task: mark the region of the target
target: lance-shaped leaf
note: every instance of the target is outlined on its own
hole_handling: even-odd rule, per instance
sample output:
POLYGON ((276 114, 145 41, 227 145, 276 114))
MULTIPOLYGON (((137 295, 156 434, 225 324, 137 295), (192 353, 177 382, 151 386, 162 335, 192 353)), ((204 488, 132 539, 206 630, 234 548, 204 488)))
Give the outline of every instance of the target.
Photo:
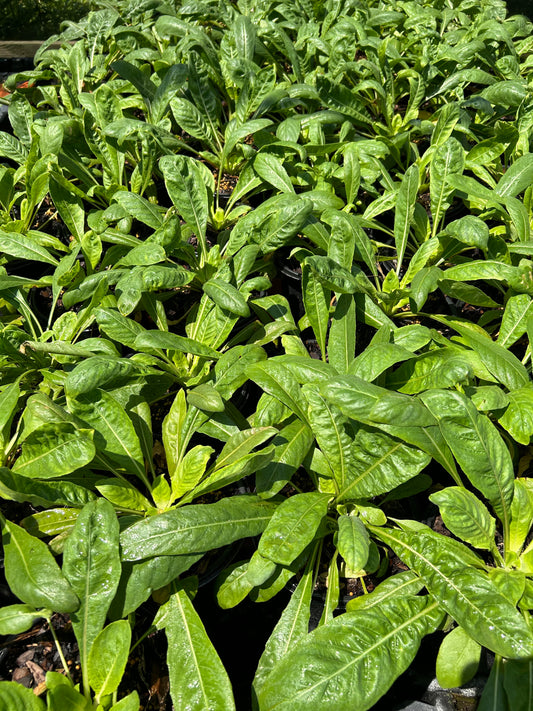
POLYGON ((533 156, 530 152, 516 159, 513 163, 506 171, 497 184, 495 189, 501 197, 514 197, 530 186, 533 181, 533 156))
POLYGON ((476 673, 479 665, 481 650, 481 646, 469 636, 462 627, 455 627, 444 639, 439 649, 436 665, 436 673, 439 684, 444 688, 460 687, 470 681, 476 673))
POLYGON ((473 402, 461 393, 454 391, 435 390, 424 393, 421 397, 438 420, 443 434, 459 464, 474 486, 488 499, 507 531, 510 519, 510 508, 513 495, 514 472, 510 453, 505 443, 488 417, 478 412, 473 402))
POLYGON ((335 705, 336 711, 365 711, 371 708, 397 678, 411 663, 419 647, 422 637, 435 630, 442 618, 438 604, 427 597, 410 597, 388 600, 373 608, 341 615, 301 639, 274 667, 258 694, 261 711, 303 711, 311 708, 318 711, 325 711, 335 705))
POLYGON ((460 334, 465 344, 470 347, 479 354, 490 373, 509 389, 520 388, 529 384, 529 376, 525 367, 515 355, 498 343, 493 342, 491 338, 483 335, 462 324, 456 319, 438 316, 436 319, 450 326, 460 334))
POLYGON ((341 515, 338 520, 338 524, 339 528, 337 542, 337 547, 347 566, 352 571, 357 571, 362 570, 367 562, 369 554, 369 534, 362 520, 356 516, 341 515))
POLYGON ((63 556, 63 571, 80 600, 80 607, 71 615, 72 625, 79 645, 82 664, 86 675, 88 656, 93 642, 103 628, 108 610, 118 586, 121 569, 119 549, 119 524, 112 504, 104 499, 99 499, 86 505, 79 514, 75 525, 65 544, 63 556))
POLYGON ((389 599, 413 595, 417 595, 425 585, 418 576, 412 571, 404 571, 387 578, 374 589, 372 593, 360 595, 351 599, 347 603, 347 611, 350 612, 360 609, 366 609, 378 605, 385 599, 389 599))
POLYGON ((383 432, 362 426, 357 432, 351 448, 351 459, 345 482, 338 495, 338 500, 350 500, 360 498, 366 498, 390 491, 420 473, 430 461, 430 457, 425 452, 383 432))
POLYGON ((121 577, 116 594, 109 609, 109 617, 113 620, 124 618, 139 608, 141 604, 147 600, 154 590, 159 590, 178 578, 183 573, 200 560, 202 554, 194 555, 178 555, 158 556, 138 562, 123 562, 121 577))
POLYGON ((18 233, 10 233, 0 229, 0 238, 2 246, 2 250, 5 254, 27 260, 47 263, 57 265, 58 261, 50 254, 46 248, 40 245, 30 238, 18 233))
POLYGON ((437 233, 442 218, 450 204, 449 197, 454 190, 448 182, 448 177, 453 174, 462 174, 464 167, 464 149, 457 139, 450 136, 445 142, 438 146, 432 156, 430 168, 430 196, 433 221, 433 236, 437 233))
POLYGON ((86 503, 95 498, 95 494, 86 488, 68 481, 57 481, 47 482, 40 479, 31 479, 17 474, 9 469, 0 467, 0 495, 7 500, 22 502, 28 502, 36 506, 46 507, 57 506, 70 506, 81 507, 86 503))
POLYGON ((78 429, 70 423, 66 422, 45 424, 32 431, 25 440, 22 446, 22 451, 13 468, 14 472, 25 477, 45 479, 63 476, 83 467, 93 460, 96 450, 93 442, 92 431, 87 429, 78 429))
POLYGON ((186 506, 159 514, 143 520, 126 529, 121 535, 122 560, 139 560, 159 555, 177 555, 204 552, 227 544, 242 538, 258 535, 263 531, 277 506, 266 502, 254 496, 243 495, 223 499, 213 504, 202 504, 186 506))
POLYGON ((297 494, 283 501, 275 511, 260 540, 258 550, 262 556, 282 565, 289 566, 313 540, 327 512, 330 495, 316 492, 297 494))
POLYGON ((395 212, 394 229, 394 237, 397 254, 397 264, 396 273, 400 274, 402 264, 407 244, 419 186, 419 165, 413 164, 407 170, 403 178, 397 195, 395 212))
POLYGON ((310 608, 313 586, 313 569, 308 569, 304 573, 281 616, 266 644, 258 665, 253 682, 253 689, 256 697, 270 674, 276 665, 293 647, 301 639, 308 635, 310 608))
POLYGON ((4 562, 6 579, 13 594, 27 604, 35 608, 46 608, 65 613, 75 611, 79 605, 79 601, 74 590, 62 573, 47 545, 10 521, 4 521, 2 528, 2 539, 4 550, 4 562))
POLYGON ((272 459, 266 466, 256 473, 256 491, 263 498, 268 498, 279 492, 290 480, 295 471, 300 467, 313 443, 313 435, 308 425, 298 420, 294 420, 279 431, 271 442, 274 447, 272 459))
POLYGON ((118 620, 108 625, 98 634, 93 643, 88 656, 88 677, 90 685, 96 695, 97 700, 116 691, 122 679, 128 659, 131 641, 131 628, 129 622, 125 620, 118 620))
POLYGON ((341 294, 337 299, 335 309, 332 316, 327 347, 328 362, 341 374, 347 372, 355 356, 356 338, 356 307, 355 302, 351 295, 347 294, 341 294))
POLYGON ((533 656, 533 635, 524 619, 513 604, 503 595, 484 571, 471 567, 468 563, 469 550, 464 545, 464 556, 458 555, 457 542, 429 531, 411 532, 372 527, 373 534, 390 546, 403 561, 422 578, 431 595, 438 600, 443 609, 455 619, 467 632, 478 643, 507 658, 518 659, 533 656))
POLYGON ((73 398, 68 398, 69 407, 74 414, 92 427, 95 431, 95 445, 98 453, 102 454, 122 470, 134 474, 144 481, 145 476, 144 461, 141 445, 131 420, 119 402, 106 392, 102 390, 96 390, 73 398))
POLYGON ((37 611, 31 605, 21 604, 13 604, 0 608, 0 635, 17 635, 30 629, 36 621, 44 617, 48 617, 52 614, 52 610, 43 610, 37 611))
POLYGON ((335 405, 330 404, 315 385, 304 385, 304 393, 309 405, 308 415, 310 424, 318 444, 330 466, 339 490, 344 490, 350 480, 350 470, 353 465, 353 459, 351 447, 352 441, 346 430, 346 419, 335 405))
POLYGON ((527 322, 533 313, 533 301, 528 294, 516 294, 508 299, 502 319, 497 341, 498 344, 506 348, 511 346, 526 333, 527 327, 527 322))
POLYGON ((288 174, 281 160, 272 154, 266 153, 260 153, 254 158, 253 167, 256 173, 266 182, 272 185, 280 191, 284 193, 295 193, 295 191, 288 174))
POLYGON ((489 513, 485 506, 472 492, 460 487, 448 487, 429 496, 432 502, 438 505, 443 520, 448 529, 455 535, 475 547, 490 550, 494 548, 495 520, 489 513))
POLYGON ((302 270, 302 292, 303 302, 307 318, 314 332, 322 357, 324 357, 326 346, 326 339, 329 317, 329 303, 331 296, 331 291, 321 281, 308 265, 304 264, 302 270))
POLYGON ((276 398, 298 416, 303 422, 307 422, 307 404, 305 399, 302 394, 301 387, 289 368, 282 364, 272 361, 257 363, 250 366, 246 369, 247 376, 255 382, 266 392, 276 398))
POLYGON ((0 681, 0 711, 45 711, 45 704, 39 697, 35 695, 32 689, 25 688, 19 682, 11 681, 0 681))
POLYGON ((174 350, 206 358, 217 360, 220 356, 218 352, 209 346, 196 340, 165 331, 153 330, 141 332, 136 338, 134 344, 135 348, 141 350, 174 350))
POLYGON ((250 313, 245 297, 236 287, 220 279, 213 278, 203 284, 202 289, 217 305, 231 313, 245 317, 249 317, 250 313))
POLYGON ((182 589, 175 593, 161 609, 155 623, 160 629, 164 628, 168 643, 167 659, 169 667, 170 693, 175 708, 208 711, 215 709, 222 711, 234 711, 235 707, 230 681, 220 659, 207 635, 203 624, 186 592, 182 589))
POLYGON ((205 242, 208 214, 208 202, 207 189, 201 172, 194 159, 181 155, 166 155, 160 161, 160 166, 170 198, 176 207, 179 213, 195 232, 203 256, 205 257, 207 250, 205 242))

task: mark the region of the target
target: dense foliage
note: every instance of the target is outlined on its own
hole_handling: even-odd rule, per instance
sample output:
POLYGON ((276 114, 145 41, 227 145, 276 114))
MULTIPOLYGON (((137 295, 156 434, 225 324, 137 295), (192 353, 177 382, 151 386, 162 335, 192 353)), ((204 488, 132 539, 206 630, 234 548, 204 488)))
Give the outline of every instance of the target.
MULTIPOLYGON (((217 598, 228 609, 249 597, 260 605, 292 583, 295 590, 261 656, 249 702, 259 710, 369 710, 412 663, 423 637, 444 629, 436 670, 442 686, 460 686, 474 676, 482 646, 497 655, 479 709, 528 709, 532 703, 533 480, 529 475, 533 412, 531 357, 533 334, 533 26, 522 16, 507 17, 501 0, 329 0, 322 2, 126 0, 106 3, 62 32, 60 49, 41 48, 34 68, 8 80, 10 132, 0 132, 0 497, 28 505, 24 520, 2 520, 6 579, 19 603, 0 608, 0 633, 17 634, 55 613, 69 613, 79 646, 83 680, 77 690, 67 674, 47 673, 46 708, 137 710, 137 691, 124 696, 119 684, 138 633, 134 618, 154 590, 161 605, 152 626, 166 633, 171 694, 175 709, 235 709, 230 681, 194 607, 199 560, 246 538, 248 555, 219 574, 217 598), (310 600, 320 571, 327 570, 327 592, 319 625, 309 633, 310 600), (336 616, 342 578, 360 578, 365 591, 336 616), (434 508, 450 535, 434 530, 420 512, 434 508), (395 554, 407 569, 391 576, 389 562, 395 554), (369 575, 379 584, 367 593, 369 575)), ((45 709, 43 701, 13 682, 1 682, 0 709, 45 709)))

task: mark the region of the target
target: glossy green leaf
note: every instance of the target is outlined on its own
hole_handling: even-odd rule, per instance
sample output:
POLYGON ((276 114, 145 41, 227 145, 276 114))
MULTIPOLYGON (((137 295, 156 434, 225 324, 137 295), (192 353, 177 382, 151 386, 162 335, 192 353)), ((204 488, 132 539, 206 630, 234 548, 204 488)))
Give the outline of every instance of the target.
POLYGON ((256 173, 266 182, 270 184, 283 193, 294 193, 295 191, 288 174, 281 160, 272 154, 266 153, 260 153, 254 158, 253 167, 256 173))
POLYGON ((328 624, 318 628, 298 642, 276 665, 258 692, 260 710, 299 711, 311 708, 320 711, 331 708, 332 698, 338 711, 365 711, 371 708, 412 661, 419 647, 422 637, 434 630, 442 618, 438 605, 427 597, 410 597, 388 600, 374 608, 340 615, 328 624))
POLYGON ((101 390, 96 390, 73 398, 68 398, 69 407, 75 415, 81 419, 95 430, 95 444, 97 451, 102 454, 122 470, 134 474, 143 481, 145 476, 144 460, 140 443, 131 420, 119 402, 105 391, 101 390))
POLYGON ((256 491, 263 498, 269 498, 279 492, 290 480, 304 460, 313 442, 313 436, 307 424, 296 419, 280 430, 272 440, 274 451, 271 462, 256 473, 256 491))
POLYGON ((116 310, 112 309, 97 308, 94 312, 95 317, 102 331, 110 338, 130 348, 133 348, 136 338, 146 330, 134 320, 126 317, 121 314, 116 310))
POLYGON ((289 566, 314 538, 319 527, 326 515, 328 506, 329 495, 316 492, 297 494, 283 501, 273 514, 259 542, 258 550, 264 557, 282 565, 289 566))
POLYGON ((253 496, 244 495, 223 499, 213 504, 201 504, 188 506, 166 512, 143 520, 126 529, 121 535, 122 560, 139 560, 159 555, 175 555, 206 551, 217 548, 242 538, 258 535, 263 531, 276 507, 253 496))
POLYGON ((473 374, 470 365, 453 349, 444 347, 439 349, 432 350, 412 358, 398 367, 387 379, 388 386, 403 393, 414 394, 433 389, 451 387, 468 379, 473 374))
POLYGON ((438 390, 424 392, 421 398, 439 421, 442 432, 456 459, 474 486, 488 499, 507 531, 510 517, 510 509, 513 493, 514 470, 508 448, 495 427, 487 416, 478 412, 471 400, 459 392, 438 390))
POLYGON ((134 347, 140 350, 144 349, 163 350, 174 350, 216 360, 220 357, 219 353, 209 346, 196 340, 165 331, 152 330, 145 331, 137 336, 134 347))
POLYGON ((361 609, 366 609, 377 606, 385 599, 389 599, 417 595, 425 585, 413 571, 404 571, 387 578, 381 583, 370 593, 360 595, 349 600, 346 606, 347 612, 352 612, 361 609))
POLYGON ((305 259, 304 264, 308 266, 325 287, 338 293, 354 293, 358 288, 357 281, 350 271, 329 257, 323 256, 310 256, 305 259))
POLYGON ((67 481, 54 481, 48 482, 29 478, 21 476, 6 468, 1 467, 0 472, 0 495, 5 499, 22 502, 28 502, 36 506, 48 507, 57 505, 82 507, 86 503, 95 498, 95 494, 83 486, 67 481))
POLYGON ((305 262, 302 269, 302 295, 306 316, 312 328, 319 346, 321 354, 324 355, 326 350, 326 337, 329 319, 329 302, 331 297, 331 293, 328 287, 324 285, 318 277, 305 262))
POLYGON ((345 417, 336 406, 328 402, 315 386, 305 384, 304 393, 309 405, 308 415, 310 424, 318 444, 330 466, 339 490, 344 492, 351 477, 351 471, 353 464, 352 439, 347 432, 347 422, 345 417))
POLYGON ((516 608, 501 594, 496 586, 482 570, 476 569, 466 563, 468 548, 462 556, 457 556, 456 542, 430 531, 410 532, 379 528, 372 528, 373 534, 392 547, 402 560, 423 579, 431 595, 439 602, 443 609, 455 619, 476 642, 507 658, 519 659, 531 656, 533 648, 533 634, 516 608))
POLYGON ((179 555, 157 556, 138 562, 126 562, 122 564, 122 572, 117 591, 109 610, 109 617, 114 620, 126 617, 140 607, 150 596, 153 592, 162 588, 175 580, 201 559, 202 553, 193 555, 179 555))
POLYGON ((529 387, 524 387, 512 390, 508 393, 509 404, 499 422, 517 442, 525 445, 529 444, 531 436, 533 435, 533 388, 529 387))
POLYGON ((525 294, 517 294, 508 299, 502 319, 497 341, 496 342, 507 349, 526 333, 528 320, 533 313, 533 301, 529 295, 525 294))
POLYGON ((5 521, 2 528, 2 540, 4 548, 4 562, 6 579, 13 594, 25 603, 35 608, 47 608, 60 612, 73 612, 79 607, 79 600, 69 582, 63 575, 47 545, 10 521, 5 521))
POLYGON ((291 410, 304 422, 306 421, 307 404, 303 396, 300 385, 289 369, 283 364, 276 362, 270 361, 251 365, 246 370, 248 377, 255 382, 266 392, 276 398, 291 410))
POLYGON ((22 451, 13 468, 14 472, 25 477, 45 479, 63 476, 83 467, 93 460, 95 453, 95 447, 93 443, 92 432, 86 429, 79 430, 68 422, 44 424, 31 432, 23 443, 22 451))
POLYGON ((110 711, 138 711, 140 704, 140 700, 137 691, 134 691, 129 694, 113 705, 110 709, 110 711))
POLYGON ((414 477, 429 463, 430 457, 426 453, 383 432, 363 426, 358 430, 353 442, 351 462, 345 482, 338 495, 338 500, 351 500, 359 498, 366 498, 387 492, 414 477))
POLYGON ((207 446, 197 445, 187 452, 183 458, 178 464, 171 477, 172 495, 174 499, 179 498, 193 489, 198 483, 205 473, 209 459, 215 450, 211 447, 207 446))
POLYGON ((394 238, 397 254, 397 261, 396 274, 400 273, 401 268, 407 245, 411 224, 413 217, 415 204, 419 186, 419 169, 417 165, 413 164, 407 170, 404 175, 398 192, 395 210, 394 231, 394 238))
POLYGON ((205 238, 208 215, 208 205, 207 190, 201 173, 194 159, 181 155, 163 156, 160 161, 160 165, 170 197, 180 214, 195 232, 202 250, 205 250, 205 238))
POLYGON ((343 558, 348 568, 353 571, 357 571, 362 570, 367 562, 369 554, 369 537, 367 529, 361 519, 356 516, 340 515, 338 521, 339 528, 337 542, 337 547, 340 554, 343 558))
POLYGON ((448 177, 452 174, 462 174, 464 166, 464 149, 456 138, 450 137, 444 143, 440 144, 432 155, 430 170, 430 196, 433 221, 433 236, 437 233, 442 218, 450 204, 449 198, 453 190, 447 181, 448 177))
POLYGON ((341 374, 347 372, 355 356, 356 340, 356 309, 355 302, 351 295, 347 294, 341 294, 337 299, 334 311, 331 320, 327 348, 328 362, 341 374))
POLYGON ((413 358, 413 354, 405 348, 392 343, 376 343, 370 345, 366 348, 354 359, 349 368, 349 373, 369 382, 374 380, 386 370, 397 363, 413 358))
POLYGON ((511 509, 511 519, 509 535, 506 545, 508 549, 518 554, 520 553, 533 523, 533 491, 530 478, 516 478, 514 482, 514 494, 511 509))
POLYGON ((45 711, 46 707, 42 699, 35 695, 31 689, 26 688, 21 684, 15 681, 0 681, 0 711, 45 711))
POLYGON ((124 383, 130 376, 139 374, 134 364, 128 359, 123 359, 101 356, 92 356, 79 363, 69 372, 65 381, 65 389, 71 398, 98 388, 105 388, 111 386, 117 386, 124 383))
POLYGON ((158 627, 164 627, 168 643, 167 660, 169 667, 170 693, 175 708, 187 709, 231 711, 235 709, 231 685, 226 672, 205 630, 203 623, 194 608, 186 592, 182 589, 175 593, 160 611, 158 627))
POLYGON ((131 641, 131 628, 129 622, 125 620, 119 620, 107 625, 96 637, 90 649, 87 663, 88 667, 88 677, 90 685, 96 695, 97 700, 116 691, 123 677, 129 654, 131 641))
POLYGON ((82 667, 86 675, 89 652, 96 637, 103 628, 108 610, 118 586, 121 568, 119 549, 119 526, 116 514, 112 505, 104 499, 100 499, 86 505, 79 514, 75 525, 65 544, 63 555, 63 572, 80 600, 80 606, 71 617, 73 629, 79 644, 82 667))
POLYGON ((461 687, 473 678, 478 669, 481 652, 481 646, 469 636, 462 627, 456 627, 446 635, 439 649, 436 665, 436 676, 441 687, 448 688, 461 687))
POLYGON ((313 577, 312 570, 306 570, 300 580, 280 618, 266 644, 258 665, 253 682, 254 695, 258 695, 269 675, 276 665, 299 641, 307 636, 310 616, 310 608, 313 584, 313 577))
POLYGON ((242 292, 232 285, 220 279, 213 278, 203 284, 202 289, 217 305, 233 314, 244 317, 248 317, 250 313, 245 297, 242 292))
POLYGON ((2 252, 8 255, 27 260, 48 263, 56 266, 59 262, 43 247, 31 239, 20 234, 10 233, 0 229, 0 238, 2 246, 2 252))
POLYGON ((503 197, 514 197, 530 186, 533 181, 533 155, 529 153, 516 159, 503 175, 496 186, 496 191, 503 197))
POLYGON ((248 561, 243 563, 236 563, 221 573, 217 581, 217 602, 222 609, 230 609, 242 602, 254 586, 247 575, 248 569, 248 561))
POLYGON ((49 185, 50 194, 57 210, 63 221, 70 231, 76 241, 81 242, 84 234, 85 213, 83 203, 80 197, 75 193, 73 187, 71 191, 66 187, 70 184, 64 179, 60 181, 58 176, 56 179, 51 177, 49 185))
POLYGON ((438 506, 443 520, 446 526, 454 535, 475 547, 487 550, 494 548, 495 520, 489 513, 486 507, 471 491, 458 487, 448 487, 429 496, 430 500, 438 506))
POLYGON ((48 610, 36 611, 31 605, 23 604, 12 604, 0 608, 0 635, 17 635, 30 629, 34 623, 45 616, 51 615, 52 611, 48 610))

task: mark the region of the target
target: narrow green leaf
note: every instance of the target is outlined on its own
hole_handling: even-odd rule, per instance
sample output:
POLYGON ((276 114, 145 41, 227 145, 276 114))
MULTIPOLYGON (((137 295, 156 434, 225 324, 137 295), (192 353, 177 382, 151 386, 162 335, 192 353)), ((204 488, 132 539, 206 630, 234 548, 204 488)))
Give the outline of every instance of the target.
MULTIPOLYGON (((384 542, 391 546, 400 558, 423 579, 431 595, 438 600, 443 609, 455 619, 475 641, 500 655, 514 659, 529 657, 533 651, 533 635, 515 606, 504 597, 485 572, 465 564, 465 559, 458 558, 454 547, 455 541, 429 531, 410 532, 372 527, 372 532, 384 542)), ((465 556, 470 552, 465 547, 465 556)))
POLYGON ((79 645, 81 661, 87 674, 89 654, 94 641, 103 628, 108 610, 118 586, 121 569, 119 547, 119 526, 116 514, 112 504, 102 498, 86 505, 79 514, 75 525, 65 544, 63 555, 63 572, 81 601, 80 607, 71 615, 72 625, 79 645))
POLYGON ((492 550, 494 546, 495 520, 489 513, 485 506, 471 491, 458 487, 448 487, 429 496, 430 500, 438 506, 443 520, 446 526, 454 535, 475 547, 487 550, 492 550))
POLYGON ((471 680, 478 670, 481 652, 481 646, 470 637, 462 627, 457 627, 446 635, 439 649, 436 664, 436 671, 437 679, 441 687, 448 688, 461 687, 471 680))
POLYGON ((116 691, 123 677, 129 654, 131 639, 131 628, 129 622, 125 620, 119 620, 107 625, 96 637, 90 649, 87 663, 89 682, 98 699, 116 691))
POLYGON ((398 192, 395 211, 394 230, 394 237, 397 254, 396 258, 397 262, 396 273, 400 274, 402 264, 406 249, 419 186, 419 165, 413 164, 407 170, 403 178, 398 192))
POLYGON ((79 607, 79 601, 69 582, 63 575, 47 545, 12 522, 5 521, 2 528, 2 540, 4 548, 4 562, 6 579, 13 594, 27 604, 35 608, 47 608, 60 612, 73 612, 79 607))
POLYGON ((233 314, 247 318, 250 313, 244 294, 231 284, 220 279, 214 278, 209 280, 202 285, 203 290, 217 305, 233 314))
POLYGON ((409 596, 404 598, 388 600, 373 608, 341 615, 303 638, 277 663, 258 692, 260 711, 303 711, 311 708, 317 711, 326 711, 334 698, 336 711, 365 711, 371 708, 404 670, 408 668, 415 656, 423 636, 435 630, 442 617, 437 604, 426 597, 409 596))
POLYGON ((327 512, 330 495, 317 492, 311 492, 292 496, 281 503, 272 516, 259 542, 258 550, 264 557, 282 565, 289 566, 314 538, 321 523, 327 512))
POLYGON ((176 555, 202 552, 217 548, 242 538, 258 535, 263 531, 276 507, 272 504, 262 501, 257 497, 244 495, 223 499, 213 504, 191 505, 169 511, 143 520, 126 529, 121 536, 122 556, 123 560, 138 560, 160 555, 176 555))
POLYGON ((234 711, 235 707, 230 681, 217 653, 208 637, 203 624, 195 610, 186 592, 182 589, 175 593, 160 611, 158 626, 164 628, 168 643, 167 659, 169 667, 170 693, 175 708, 182 709, 234 711))
POLYGON ((31 432, 25 440, 22 446, 22 452, 12 468, 14 472, 23 476, 32 478, 45 479, 63 476, 83 467, 92 461, 96 453, 91 430, 79 430, 73 425, 67 422, 43 424, 31 432))

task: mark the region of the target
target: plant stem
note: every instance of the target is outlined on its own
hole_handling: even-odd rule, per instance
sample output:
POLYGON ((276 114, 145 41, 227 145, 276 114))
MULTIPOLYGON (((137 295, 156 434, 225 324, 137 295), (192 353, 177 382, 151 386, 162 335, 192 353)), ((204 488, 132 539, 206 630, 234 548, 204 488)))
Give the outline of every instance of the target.
POLYGON ((73 680, 70 673, 69 669, 60 644, 54 629, 51 618, 47 618, 49 629, 52 635, 60 660, 65 671, 65 674, 71 683, 73 684, 73 680))

